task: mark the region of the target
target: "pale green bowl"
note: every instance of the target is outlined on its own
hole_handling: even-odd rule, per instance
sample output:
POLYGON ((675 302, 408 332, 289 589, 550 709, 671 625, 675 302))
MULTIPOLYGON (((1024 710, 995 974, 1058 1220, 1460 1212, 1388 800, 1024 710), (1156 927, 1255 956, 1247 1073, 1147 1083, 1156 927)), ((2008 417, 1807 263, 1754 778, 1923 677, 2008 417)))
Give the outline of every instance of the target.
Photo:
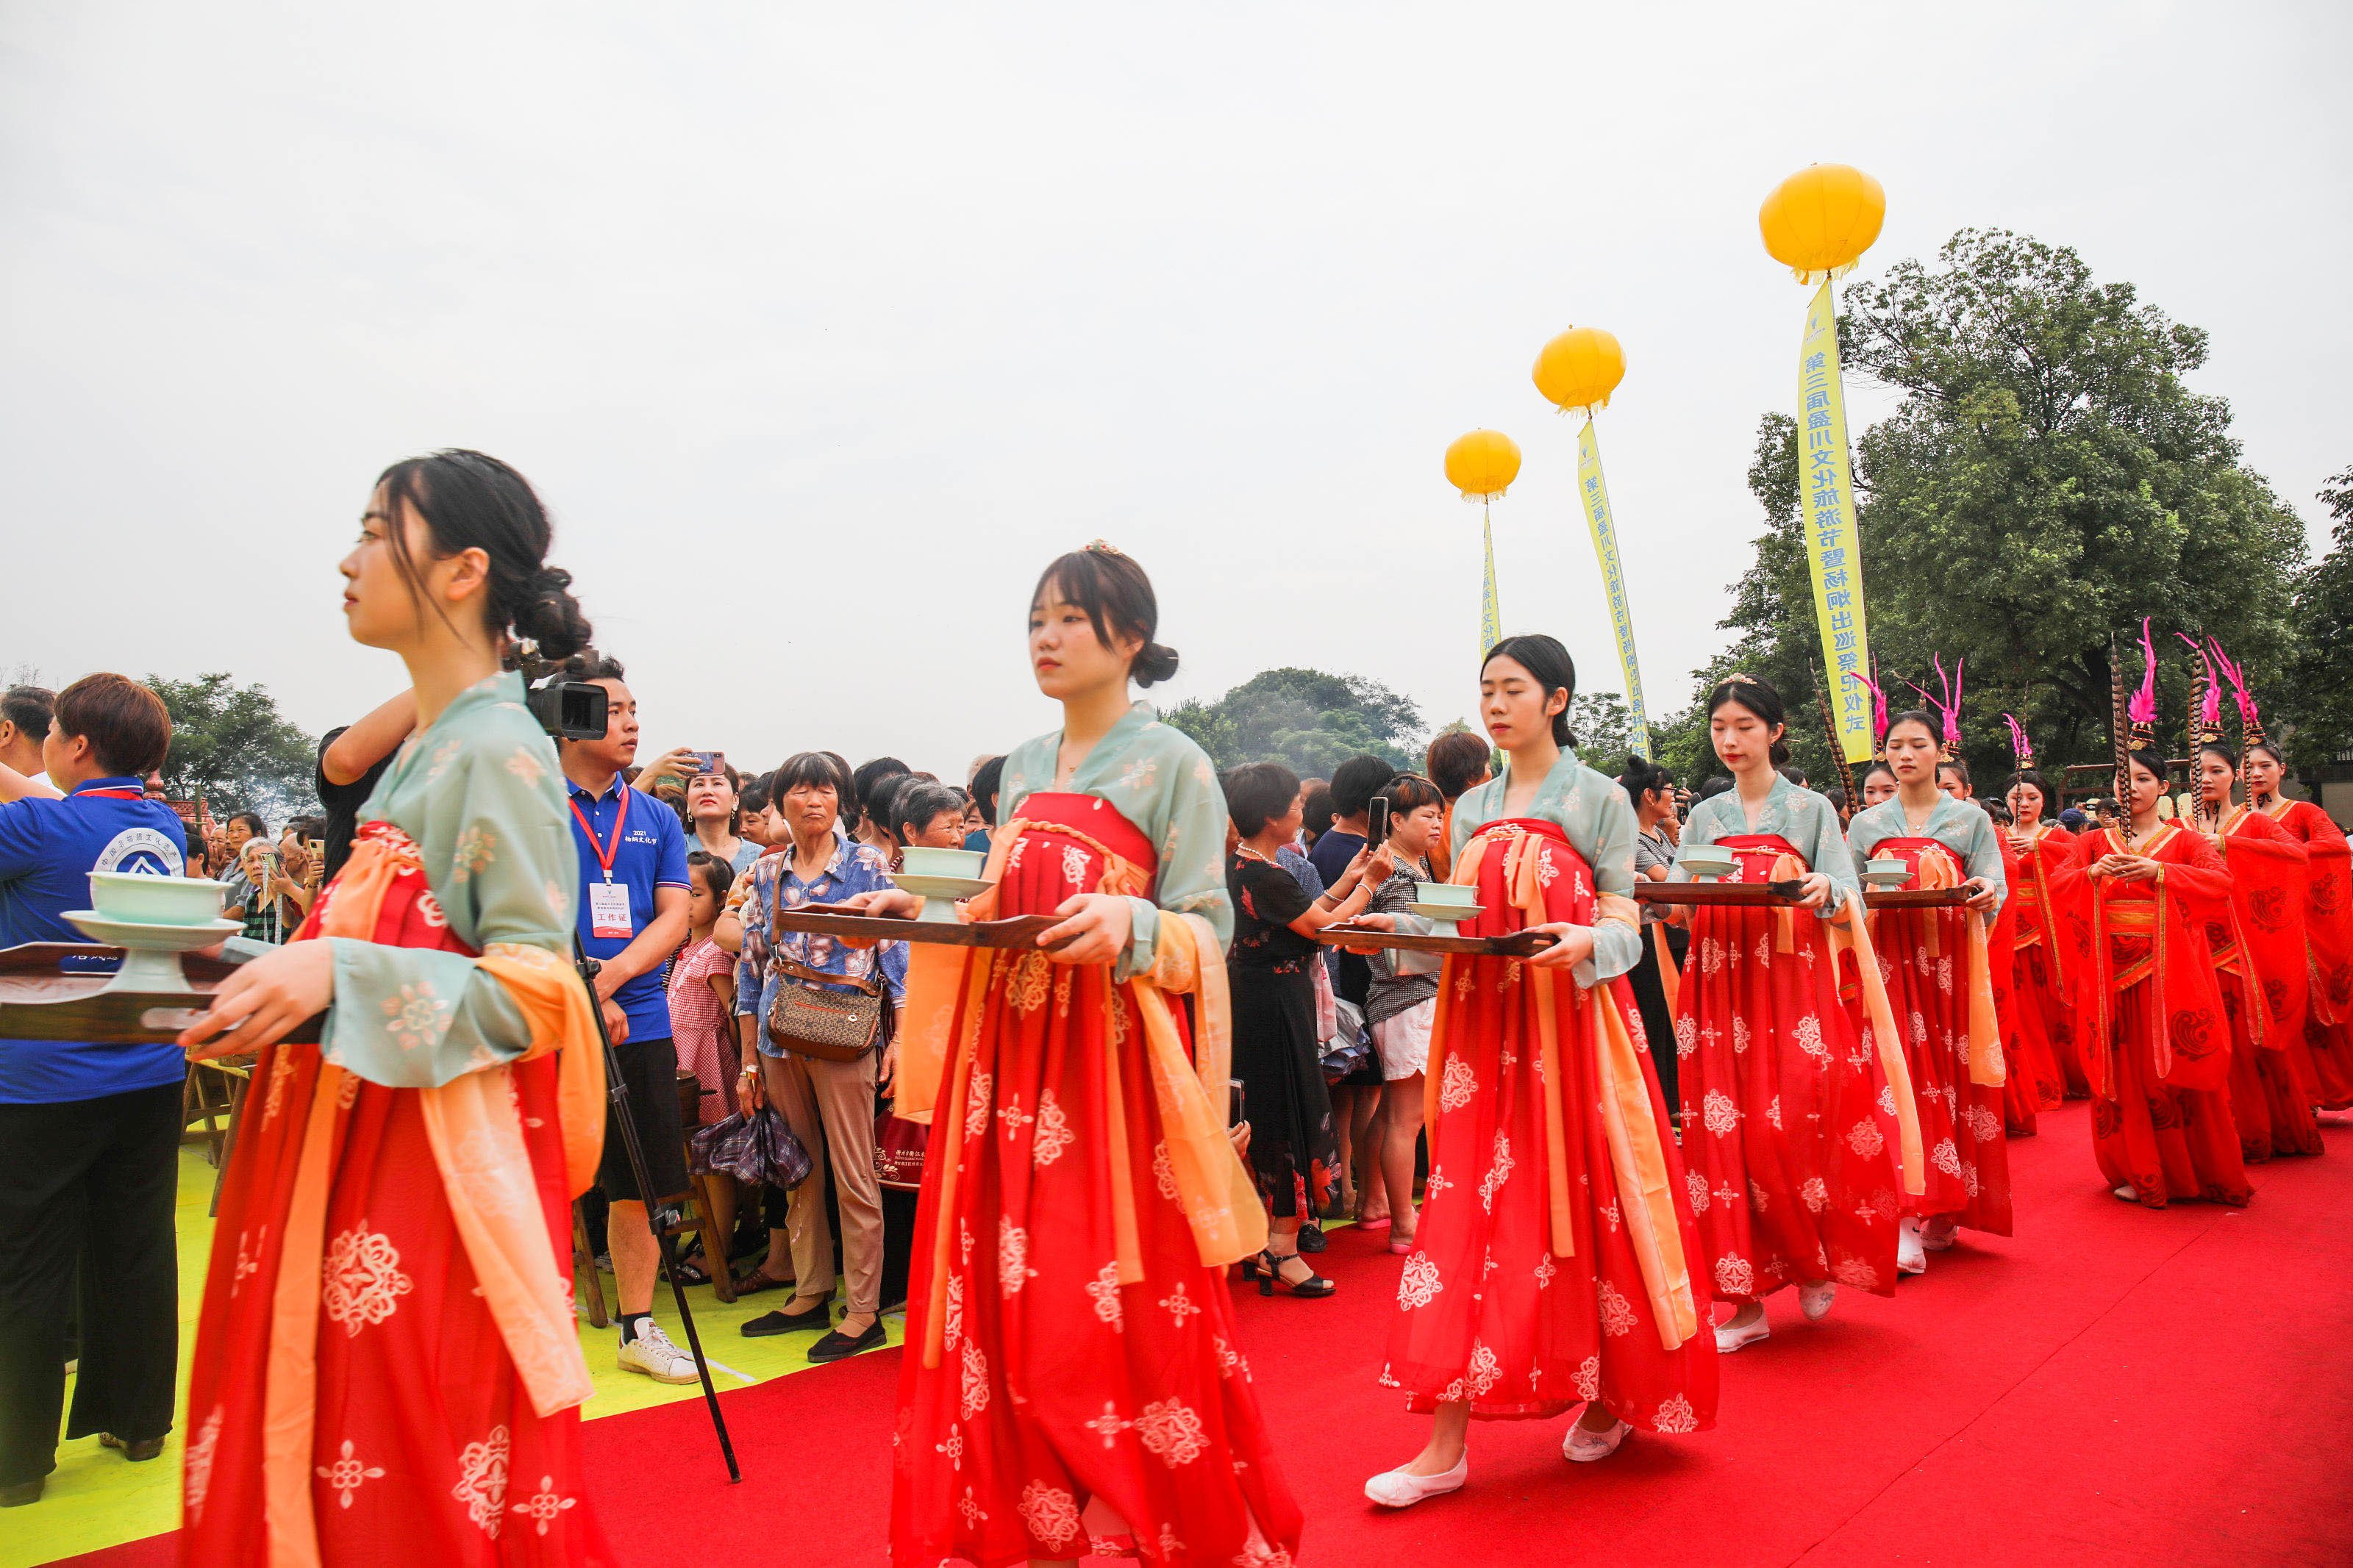
POLYGON ((910 875, 979 879, 985 868, 986 857, 980 852, 958 848, 909 847, 902 851, 902 869, 910 875))
POLYGON ((1719 876, 1728 874, 1736 868, 1738 860, 1731 851, 1711 845, 1687 847, 1680 852, 1678 861, 1687 870, 1695 876, 1719 876))
POLYGON ((1416 886, 1417 900, 1423 903, 1466 907, 1476 903, 1477 889, 1470 886, 1447 882, 1417 881, 1416 886))
POLYGON ((222 900, 228 885, 219 881, 125 873, 94 872, 89 874, 94 911, 110 920, 144 924, 194 926, 221 919, 222 900))

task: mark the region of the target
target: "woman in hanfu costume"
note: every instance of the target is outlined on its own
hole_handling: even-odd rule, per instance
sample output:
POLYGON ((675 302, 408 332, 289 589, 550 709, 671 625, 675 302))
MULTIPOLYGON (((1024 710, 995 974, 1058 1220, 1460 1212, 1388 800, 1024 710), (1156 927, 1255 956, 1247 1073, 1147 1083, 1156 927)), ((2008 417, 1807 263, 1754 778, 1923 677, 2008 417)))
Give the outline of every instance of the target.
MULTIPOLYGON (((1155 642, 1157 604, 1141 567, 1099 543, 1056 560, 1040 578, 1029 614, 1029 654, 1039 689, 1062 702, 1064 725, 1007 756, 986 891, 962 906, 967 921, 1058 915, 1032 951, 912 944, 896 1110, 932 1124, 912 1266, 891 1523, 892 1560, 903 1568, 1070 1562, 1090 1552, 1132 1552, 1160 1564, 1288 1563, 1298 1546, 1302 1515, 1279 1475, 1234 1331, 1225 1267, 1266 1247, 1266 1215, 1225 1125, 1230 1052, 1224 948, 1233 921, 1225 873, 1226 809, 1206 753, 1127 692, 1173 675, 1177 656, 1155 642)), ((858 900, 872 913, 913 912, 907 894, 878 891, 858 900)))
POLYGON ((1704 1255, 1692 1220, 1683 1172, 1625 976, 1642 943, 1632 900, 1635 816, 1623 789, 1577 761, 1566 716, 1576 679, 1567 651, 1551 637, 1521 636, 1497 644, 1481 670, 1482 712, 1491 738, 1510 758, 1505 774, 1463 795, 1454 812, 1452 882, 1476 888, 1482 912, 1459 929, 1473 937, 1541 929, 1556 940, 1528 960, 1448 955, 1443 965, 1428 1074, 1430 1173, 1415 1249, 1405 1260, 1383 1383, 1407 1390, 1409 1409, 1435 1414, 1430 1439, 1419 1457, 1366 1482, 1369 1499, 1397 1508, 1460 1488, 1468 1477, 1466 1435, 1471 1418, 1547 1417, 1584 1405, 1563 1447, 1572 1462, 1608 1458, 1631 1429, 1682 1434, 1714 1425, 1717 1354, 1691 1270, 1704 1255))
POLYGON ((2018 767, 2005 795, 2013 817, 2006 837, 2016 868, 2004 913, 2014 913, 2010 998, 2007 1040, 2013 1044, 2010 1077, 2035 1083, 2038 1110, 2054 1109, 2063 1098, 2082 1098, 2090 1092, 2080 1057, 2073 989, 2067 979, 2067 956, 2059 941, 2053 907, 2060 875, 2075 862, 2076 836, 2052 819, 2056 803, 2050 784, 2035 767, 2031 742, 2019 720, 2006 712, 2018 767))
POLYGON ((2305 847, 2308 862, 2304 897, 2308 983, 2302 1032, 2312 1066, 2316 1106, 2332 1111, 2353 1108, 2353 850, 2344 831, 2314 802, 2288 800, 2279 794, 2284 760, 2263 730, 2258 705, 2245 683, 2243 669, 2210 643, 2215 661, 2232 685, 2242 724, 2242 767, 2248 807, 2268 816, 2305 847))
MULTIPOLYGON (((1736 673, 1708 696, 1710 739, 1736 787, 1694 805, 1681 845, 1722 847, 1736 858, 1730 882, 1800 881, 1804 893, 1799 910, 1696 905, 1675 1026, 1688 1192, 1716 1298, 1737 1310, 1715 1333, 1719 1351, 1733 1352, 1768 1337, 1763 1298, 1795 1283, 1805 1320, 1820 1321, 1841 1282, 1883 1295, 1894 1293, 1901 1195, 1924 1191, 1924 1155, 1907 1064, 1893 1026, 1876 1032, 1877 1051, 1864 1051, 1839 994, 1839 954, 1854 949, 1874 1016, 1890 1017, 1838 815, 1824 795, 1790 784, 1778 770, 1787 759, 1784 703, 1767 682, 1736 673)), ((1690 880, 1680 853, 1672 879, 1690 880)))
POLYGON ((2085 955, 2078 1009, 2088 1036, 2086 1064, 2094 1087, 2094 1152, 2103 1176, 2119 1199, 2161 1209, 2171 1199, 2199 1198, 2242 1206, 2252 1194, 2227 1090, 2232 1035, 2207 937, 2209 925, 2229 921, 2230 876, 2211 843, 2190 825, 2158 816, 2166 764, 2155 737, 2155 658, 2147 651, 2145 682, 2123 710, 2128 721, 2120 761, 2126 821, 2084 834, 2077 865, 2090 885, 2087 912, 2076 937, 2085 955))
MULTIPOLYGON (((1974 805, 1956 801, 1937 789, 1939 731, 1927 713, 1909 710, 1892 718, 1885 742, 1897 795, 1856 816, 1848 829, 1850 853, 1858 872, 1873 858, 1899 859, 1910 869, 1906 889, 1967 889, 1965 904, 1873 910, 1870 917, 1894 1027, 1902 1031, 1927 1161, 1925 1194, 1906 1197, 1897 1259, 1900 1271, 1914 1275, 1926 1269, 1925 1250, 1950 1247, 1957 1226, 2008 1236, 2011 1218, 2002 1094, 2004 1062, 1993 992, 1989 935, 2006 885, 1992 819, 1974 805)), ((1856 1022, 1875 1042, 1879 1027, 1866 1007, 1856 1007, 1856 1022)), ((1957 734, 1947 713, 1946 742, 1957 748, 1957 734)))
POLYGON ((346 620, 354 641, 400 653, 411 676, 418 724, 368 800, 353 852, 288 946, 236 970, 182 1041, 196 1058, 261 1048, 223 1193, 192 1366, 181 1561, 190 1565, 611 1563, 586 1496, 575 1407, 593 1392, 571 1314, 569 1201, 593 1180, 603 1137, 604 1073, 588 994, 569 962, 576 865, 554 748, 525 705, 522 679, 501 668, 512 637, 554 658, 584 647, 589 633, 561 572, 543 565, 550 525, 528 483, 502 462, 461 450, 397 463, 380 479, 344 573, 346 620), (321 1044, 271 1044, 324 1009, 321 1044))
POLYGON ((2231 1028, 2230 1098, 2243 1159, 2253 1164, 2278 1156, 2325 1152, 2313 1109, 2317 1091, 2303 1028, 2308 984, 2303 893, 2310 862, 2303 845, 2270 816, 2231 801, 2240 760, 2222 741, 2219 683, 2209 666, 2193 715, 2195 807, 2189 825, 2207 836, 2232 878, 2229 907, 2206 930, 2231 1028))

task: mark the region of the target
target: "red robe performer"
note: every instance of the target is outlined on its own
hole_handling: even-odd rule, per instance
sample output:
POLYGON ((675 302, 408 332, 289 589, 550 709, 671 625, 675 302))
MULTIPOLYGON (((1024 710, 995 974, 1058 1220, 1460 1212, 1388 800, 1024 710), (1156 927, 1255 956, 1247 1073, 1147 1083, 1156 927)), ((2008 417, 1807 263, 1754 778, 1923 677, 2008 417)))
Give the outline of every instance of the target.
POLYGON ((2006 714, 2019 766, 2006 793, 2013 821, 2005 837, 2010 894, 2003 911, 2010 923, 2010 995, 2004 1017, 2010 1078, 2031 1083, 2036 1110, 2054 1109, 2063 1099, 2087 1096, 2088 1087, 2077 1053, 2074 1014, 2064 972, 2064 955, 2050 935, 2053 875, 2074 861, 2075 836, 2051 819, 2056 801, 2049 784, 2035 767, 2031 744, 2015 716, 2006 714))
MULTIPOLYGON (((1791 784, 1773 766, 1782 701, 1764 681, 1736 674, 1710 693, 1711 738, 1738 787, 1695 805, 1678 841, 1685 855, 1714 846, 1736 857, 1731 884, 1799 880, 1818 870, 1823 908, 1691 906, 1693 938, 1675 1020, 1687 1184, 1716 1300, 1735 1304, 1735 1317, 1715 1330, 1718 1351, 1734 1352, 1768 1337, 1762 1298, 1794 1283, 1808 1321, 1826 1315, 1839 1283, 1892 1295, 1903 1192, 1923 1192, 1925 1161, 1909 1073, 1869 945, 1869 931, 1836 813, 1824 796, 1791 784), (1858 943, 1877 1016, 1891 1020, 1876 1053, 1862 1046, 1839 994, 1839 954, 1858 943)), ((1688 881, 1694 873, 1679 864, 1673 880, 1688 881)))
POLYGON ((2086 1065, 2094 1090, 2094 1142, 2098 1167, 2119 1198, 2154 1207, 2193 1197, 2242 1205, 2252 1194, 2227 1092, 2232 1035, 2206 933, 2211 923, 2229 921, 2230 878, 2210 841, 2192 828, 2156 815, 2164 784, 2155 733, 2155 658, 2143 632, 2147 674, 2124 715, 2130 718, 2119 767, 2127 827, 2100 829, 2084 836, 2074 872, 2088 881, 2089 897, 2067 914, 2071 959, 2080 953, 2078 1011, 2086 1026, 2086 1065))
POLYGON ((2308 861, 2304 910, 2307 958, 2306 1003, 2302 1031, 2311 1063, 2316 1104, 2331 1111, 2353 1107, 2353 855, 2344 832, 2315 804, 2280 796, 2284 758, 2264 734, 2258 704, 2245 683, 2243 669, 2210 639, 2207 650, 2231 685, 2242 728, 2242 771, 2248 805, 2270 817, 2305 847, 2308 861))
POLYGON ((1465 1483, 1470 1418, 1546 1418, 1585 1405, 1563 1447, 1576 1463, 1607 1458, 1631 1430, 1682 1435, 1714 1425, 1717 1355, 1691 1269, 1702 1254, 1681 1163, 1625 975, 1641 951, 1632 892, 1634 816, 1625 792, 1567 751, 1565 712, 1575 676, 1566 650, 1552 637, 1522 636, 1500 643, 1482 669, 1482 716, 1510 760, 1505 774, 1461 796, 1453 817, 1453 883, 1475 888, 1481 913, 1460 923, 1461 935, 1493 936, 1540 926, 1561 939, 1548 961, 1448 954, 1441 975, 1427 1080, 1430 1173, 1415 1249, 1404 1261, 1382 1383, 1406 1391, 1409 1409, 1436 1414, 1430 1446, 1409 1464, 1372 1478, 1365 1489, 1375 1501, 1403 1508, 1465 1483))
MULTIPOLYGON (((1207 755, 1141 702, 1125 703, 1129 679, 1174 658, 1152 641, 1157 608, 1140 566, 1102 544, 1059 558, 1039 581, 1029 646, 1041 689, 1064 703, 1065 729, 1024 743, 1007 757, 987 890, 962 906, 967 921, 1058 914, 1036 947, 992 950, 913 942, 895 1110, 933 1126, 915 1230, 894 1455, 890 1555, 902 1568, 964 1561, 987 1567, 1121 1552, 1171 1565, 1288 1563, 1298 1549, 1302 1516, 1279 1474, 1234 1328, 1225 1266, 1265 1247, 1266 1215, 1227 1134, 1224 1110, 1231 1061, 1222 946, 1232 921, 1224 870, 1225 812, 1207 755), (1190 1031, 1180 993, 1196 998, 1190 1031)), ((906 912, 907 894, 871 893, 860 901, 881 912, 906 912)))

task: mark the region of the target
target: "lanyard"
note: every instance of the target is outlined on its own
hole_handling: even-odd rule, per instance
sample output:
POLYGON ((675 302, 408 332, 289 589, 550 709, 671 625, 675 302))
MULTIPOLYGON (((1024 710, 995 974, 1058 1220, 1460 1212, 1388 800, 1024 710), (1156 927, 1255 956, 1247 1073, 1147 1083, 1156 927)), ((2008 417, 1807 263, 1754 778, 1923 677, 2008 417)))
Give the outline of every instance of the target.
POLYGON ((604 880, 609 884, 612 880, 612 868, 621 843, 630 795, 635 792, 626 786, 621 790, 610 847, 599 842, 595 829, 580 809, 576 799, 567 801, 571 811, 587 838, 603 871, 604 880))
POLYGON ((90 789, 77 792, 68 798, 81 799, 93 798, 139 800, 145 798, 143 792, 118 789, 90 789))

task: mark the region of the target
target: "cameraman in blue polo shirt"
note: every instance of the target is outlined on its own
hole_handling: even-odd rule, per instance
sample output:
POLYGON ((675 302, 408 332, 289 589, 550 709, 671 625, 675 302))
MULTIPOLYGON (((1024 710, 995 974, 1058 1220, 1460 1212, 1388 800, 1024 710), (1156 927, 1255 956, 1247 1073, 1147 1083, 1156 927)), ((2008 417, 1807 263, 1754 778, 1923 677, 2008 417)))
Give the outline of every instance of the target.
POLYGON ((687 933, 689 898, 684 828, 670 806, 623 782, 622 773, 636 755, 639 731, 635 706, 618 660, 576 660, 565 678, 603 686, 608 697, 607 730, 602 739, 558 741, 579 863, 578 936, 586 952, 602 964, 596 981, 654 1193, 638 1192, 619 1129, 608 1121, 598 1182, 611 1203, 607 1233, 619 1300, 619 1366, 671 1384, 698 1382, 695 1365, 649 1316, 660 1263, 644 1205, 689 1190, 676 1084, 677 1067, 662 970, 687 933))
MULTIPOLYGON (((174 1224, 181 1098, 187 1060, 175 1044, 130 1046, 0 1038, 0 1507, 36 1501, 55 1465, 69 1331, 79 1278, 79 1370, 66 1437, 91 1435, 133 1461, 155 1458, 172 1425, 177 1348, 177 1272, 174 1224)), ((90 907, 92 871, 182 875, 185 829, 168 804, 143 798, 142 777, 164 763, 173 731, 164 705, 150 689, 115 674, 90 674, 58 694, 41 763, 62 797, 11 767, 0 769, 0 946, 89 939, 60 916, 90 907)))

